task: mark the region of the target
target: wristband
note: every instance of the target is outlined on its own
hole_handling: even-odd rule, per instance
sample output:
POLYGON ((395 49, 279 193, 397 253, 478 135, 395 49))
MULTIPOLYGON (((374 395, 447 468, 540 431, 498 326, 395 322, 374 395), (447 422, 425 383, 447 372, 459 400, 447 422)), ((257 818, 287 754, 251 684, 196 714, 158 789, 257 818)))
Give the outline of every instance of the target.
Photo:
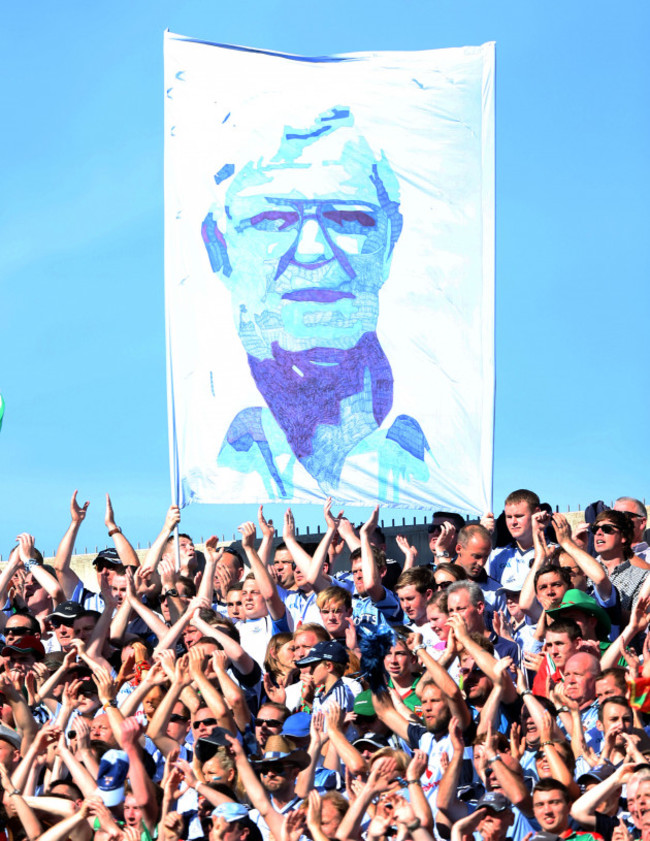
POLYGON ((8 792, 8 796, 14 796, 19 795, 17 796, 22 796, 20 790, 16 789, 12 790, 14 791, 8 792))
POLYGON ((169 596, 173 598, 180 596, 176 588, 169 588, 164 594, 163 592, 163 597, 165 597, 169 596))
POLYGON ((407 781, 407 785, 411 785, 415 784, 416 785, 421 785, 421 781, 419 779, 417 780, 409 780, 407 781))
POLYGON ((419 651, 427 648, 427 645, 423 643, 417 645, 412 649, 412 653, 415 654, 419 651))
POLYGON ((117 533, 122 533, 121 528, 117 527, 109 531, 108 532, 108 536, 110 537, 117 533))
POLYGON ((549 740, 543 742, 541 742, 540 747, 544 747, 545 746, 554 744, 553 741, 549 740))
POLYGON ((415 818, 413 822, 409 824, 405 824, 407 830, 410 832, 414 831, 420 828, 421 824, 421 822, 419 818, 415 818))
POLYGON ((102 704, 102 708, 106 710, 107 708, 112 707, 117 708, 118 706, 115 700, 113 699, 102 704))
POLYGON ((487 758, 487 763, 490 764, 500 760, 501 758, 499 754, 495 754, 495 756, 490 758, 487 758))
POLYGON ((559 713, 565 712, 563 713, 569 712, 569 708, 565 705, 564 705, 557 709, 558 714, 559 713))
POLYGON ((522 698, 525 696, 530 694, 531 696, 533 693, 533 691, 531 689, 527 688, 528 689, 524 689, 520 694, 522 698))
POLYGON ((450 553, 447 551, 443 551, 441 552, 437 552, 435 553, 435 557, 440 558, 450 558, 450 553))

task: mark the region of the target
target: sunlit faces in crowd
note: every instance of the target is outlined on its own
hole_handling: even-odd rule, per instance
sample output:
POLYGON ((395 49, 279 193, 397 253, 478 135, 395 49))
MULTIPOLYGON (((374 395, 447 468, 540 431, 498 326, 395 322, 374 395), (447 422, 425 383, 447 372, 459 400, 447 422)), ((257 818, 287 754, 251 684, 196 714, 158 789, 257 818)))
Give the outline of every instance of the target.
MULTIPOLYGON (((553 771, 546 752, 542 748, 536 751, 535 760, 535 766, 539 779, 546 779, 553 778, 553 771)), ((555 749, 568 769, 573 775, 575 768, 575 758, 572 750, 569 744, 565 742, 556 742, 555 749)))
POLYGON ((595 689, 596 693, 596 697, 601 708, 604 700, 612 697, 621 696, 625 697, 628 691, 625 668, 617 667, 613 667, 601 673, 596 679, 595 689))
POLYGON ((239 581, 237 584, 228 589, 225 599, 228 616, 234 622, 240 621, 245 618, 243 608, 242 585, 239 581))
POLYGON ((242 603, 245 620, 262 618, 268 614, 267 605, 261 593, 260 588, 252 573, 245 577, 242 588, 242 603))
POLYGON ((401 607, 411 624, 419 626, 425 624, 426 618, 427 603, 433 592, 433 574, 429 568, 420 566, 401 573, 395 586, 395 592, 399 599, 401 607))
POLYGON ((566 830, 568 826, 570 807, 570 803, 567 789, 560 783, 554 780, 542 780, 536 786, 533 793, 533 809, 534 815, 542 830, 549 833, 560 834, 566 830))
POLYGON ((182 702, 179 701, 174 704, 166 729, 166 735, 175 741, 180 745, 184 743, 191 725, 191 718, 189 710, 182 702))
MULTIPOLYGON (((367 596, 367 589, 364 583, 361 550, 356 548, 351 554, 351 571, 353 580, 357 594, 361 597, 367 596)), ((381 578, 385 576, 387 570, 385 553, 373 546, 371 548, 375 564, 381 578)))
POLYGON ((480 578, 492 550, 491 536, 486 529, 479 525, 465 526, 460 532, 456 548, 457 556, 454 563, 463 568, 470 579, 480 578))
POLYGON ((534 582, 536 597, 544 610, 557 607, 559 606, 566 591, 573 586, 572 582, 568 578, 568 573, 554 565, 547 565, 541 567, 535 575, 534 582))
POLYGON ((458 582, 447 588, 447 599, 449 616, 456 614, 460 615, 466 623, 469 633, 482 633, 485 629, 483 617, 485 605, 480 587, 473 582, 458 582))
POLYGON ((262 706, 259 711, 255 720, 255 734, 256 740, 261 749, 265 747, 267 739, 272 735, 280 735, 284 722, 289 714, 289 710, 281 704, 267 703, 262 706))
POLYGON ((106 713, 101 713, 90 720, 90 740, 103 742, 111 747, 118 747, 106 713))
POLYGON ((434 513, 432 523, 428 526, 429 544, 430 551, 435 555, 437 542, 443 533, 444 526, 455 528, 458 533, 463 527, 464 523, 463 517, 457 514, 441 512, 434 513))
POLYGON ((138 805, 137 801, 129 786, 123 804, 123 817, 126 826, 136 828, 139 830, 142 828, 143 813, 141 809, 138 805))
POLYGON ((317 643, 329 639, 329 634, 323 626, 311 624, 305 624, 294 632, 294 663, 304 658, 317 643))
POLYGON ((632 710, 624 696, 613 696, 604 700, 599 710, 599 719, 596 726, 606 735, 615 734, 614 748, 624 753, 626 749, 626 742, 622 734, 631 734, 633 727, 633 717, 632 710))
POLYGON ((540 501, 535 493, 525 490, 520 490, 509 494, 505 501, 504 508, 506 525, 511 536, 516 543, 524 548, 532 547, 532 516, 535 512, 540 510, 540 501))
POLYGON ((233 787, 236 777, 236 772, 234 760, 223 747, 219 747, 214 755, 203 763, 201 769, 204 777, 207 783, 216 783, 233 787))
POLYGON ((448 638, 450 629, 448 622, 447 599, 447 594, 443 590, 433 594, 427 605, 427 618, 430 626, 440 640, 446 642, 448 638))
POLYGON ((558 669, 563 670, 569 658, 579 651, 578 642, 582 637, 581 629, 573 620, 556 620, 546 633, 544 647, 544 651, 551 656, 554 666, 558 669))
POLYGON ((123 603, 126 598, 127 590, 127 580, 126 575, 114 575, 111 582, 111 592, 113 599, 115 599, 119 607, 123 603))
POLYGON ((278 584, 286 589, 291 589, 294 585, 294 573, 296 569, 292 556, 288 549, 282 544, 276 549, 271 567, 272 574, 278 584))
POLYGON ((428 731, 435 734, 439 734, 448 730, 451 715, 445 695, 434 682, 426 679, 420 681, 416 689, 416 693, 421 702, 421 716, 428 731))
POLYGON ((647 511, 645 505, 639 500, 626 497, 621 497, 615 501, 613 508, 616 511, 625 513, 632 519, 633 529, 633 545, 644 541, 644 535, 647 525, 647 511))
POLYGON ((323 625, 332 637, 338 639, 343 639, 352 616, 352 603, 351 594, 346 590, 337 586, 327 588, 319 593, 317 599, 317 605, 320 611, 323 625))
POLYGON ((569 577, 567 584, 567 589, 578 589, 586 593, 589 588, 589 581, 582 570, 571 556, 564 552, 559 552, 557 556, 556 561, 559 565, 561 569, 565 570, 569 577))
POLYGON ((590 529, 594 537, 594 547, 602 559, 606 561, 612 561, 618 558, 627 559, 633 556, 632 544, 634 537, 634 526, 632 520, 627 514, 614 510, 607 510, 597 516, 590 529))
POLYGON ((466 653, 461 655, 459 674, 462 682, 461 687, 468 704, 475 707, 481 707, 486 701, 493 687, 492 682, 476 664, 473 658, 466 653))
POLYGON ((384 665, 388 673, 394 684, 401 687, 411 685, 417 673, 419 673, 418 662, 416 658, 409 649, 405 641, 398 638, 387 654, 384 658, 384 665))
POLYGON ((570 657, 564 668, 564 687, 567 697, 582 706, 587 704, 595 699, 595 683, 600 670, 600 665, 598 659, 592 655, 584 652, 579 652, 570 657))

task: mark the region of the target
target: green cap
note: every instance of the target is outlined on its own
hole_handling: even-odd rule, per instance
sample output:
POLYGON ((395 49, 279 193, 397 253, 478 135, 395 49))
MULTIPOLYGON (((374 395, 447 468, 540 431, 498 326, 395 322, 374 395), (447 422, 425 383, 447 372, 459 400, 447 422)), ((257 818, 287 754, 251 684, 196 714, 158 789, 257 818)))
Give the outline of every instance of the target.
POLYGON ((367 716, 375 716, 376 714, 372 701, 372 694, 370 690, 364 690, 355 697, 353 711, 356 715, 367 716))
POLYGON ((577 589, 569 589, 564 595, 562 601, 558 607, 549 609, 545 612, 552 618, 561 618, 565 612, 572 610, 579 610, 587 615, 596 617, 597 621, 596 633, 600 639, 604 639, 608 638, 611 630, 611 620, 604 608, 593 597, 582 591, 577 589))

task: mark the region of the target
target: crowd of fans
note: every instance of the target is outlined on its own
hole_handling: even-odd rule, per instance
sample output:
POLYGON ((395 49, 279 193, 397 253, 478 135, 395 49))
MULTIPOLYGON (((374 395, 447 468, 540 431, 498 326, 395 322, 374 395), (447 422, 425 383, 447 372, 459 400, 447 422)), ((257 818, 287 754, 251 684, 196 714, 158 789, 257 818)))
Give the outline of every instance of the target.
POLYGON ((161 531, 142 562, 117 524, 108 496, 105 523, 114 547, 96 555, 96 587, 86 587, 71 567, 72 549, 88 508, 72 497, 70 522, 51 565, 45 563, 30 534, 22 534, 0 574, 2 648, 0 750, 0 839, 130 841, 204 839, 211 841, 385 841, 544 839, 650 840, 650 584, 645 505, 624 496, 572 531, 564 515, 551 513, 530 490, 510 493, 497 521, 491 513, 468 525, 458 513, 436 512, 429 527, 430 557, 423 557, 402 537, 396 539, 403 558, 387 558, 377 510, 358 529, 327 501, 324 508, 326 531, 316 547, 298 541, 291 509, 284 516, 281 544, 274 546, 275 529, 260 507, 256 521, 241 524, 241 549, 219 548, 213 536, 199 553, 188 535, 173 539, 181 513, 171 506, 161 531))

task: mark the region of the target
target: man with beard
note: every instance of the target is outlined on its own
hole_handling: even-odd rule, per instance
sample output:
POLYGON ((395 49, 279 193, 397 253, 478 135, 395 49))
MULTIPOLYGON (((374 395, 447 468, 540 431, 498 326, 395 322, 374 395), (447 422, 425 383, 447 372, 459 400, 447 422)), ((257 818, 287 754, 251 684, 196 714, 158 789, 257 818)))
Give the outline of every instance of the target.
POLYGON ((449 733, 449 725, 452 715, 459 721, 462 729, 466 730, 471 725, 471 715, 458 686, 444 669, 428 654, 424 645, 418 641, 420 635, 414 635, 408 640, 412 650, 429 673, 420 680, 417 691, 421 706, 421 714, 424 724, 416 717, 407 720, 395 708, 388 693, 372 694, 374 709, 381 721, 414 749, 423 750, 429 757, 428 767, 422 778, 422 784, 428 797, 435 795, 435 785, 442 775, 441 757, 445 752, 449 757, 453 751, 449 733))

